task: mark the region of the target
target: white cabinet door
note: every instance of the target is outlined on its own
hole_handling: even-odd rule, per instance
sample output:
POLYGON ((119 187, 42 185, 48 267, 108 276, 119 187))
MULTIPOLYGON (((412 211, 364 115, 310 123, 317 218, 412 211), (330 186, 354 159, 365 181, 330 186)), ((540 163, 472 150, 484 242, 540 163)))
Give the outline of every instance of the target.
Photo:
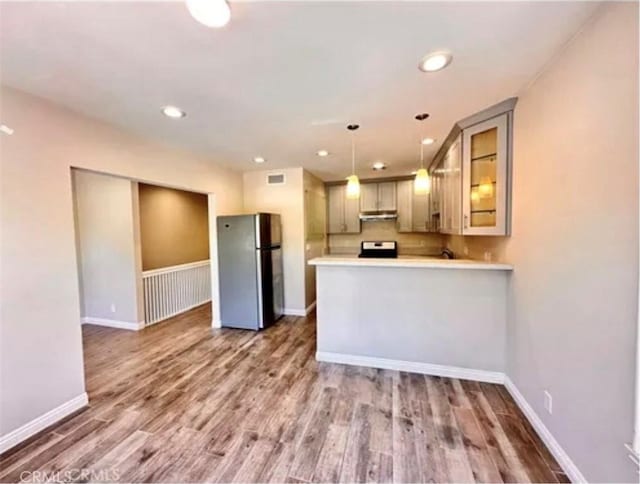
POLYGON ((346 185, 337 185, 328 187, 327 194, 327 209, 328 227, 328 234, 360 233, 361 227, 359 216, 359 199, 346 199, 346 185))
POLYGON ((360 208, 361 212, 374 211, 378 210, 378 183, 368 183, 360 185, 360 208))
POLYGON ((508 190, 509 162, 509 114, 505 113, 501 115, 467 128, 463 132, 463 149, 462 162, 463 166, 462 195, 463 231, 464 235, 507 235, 508 190))
POLYGON ((429 195, 421 194, 415 194, 414 192, 412 200, 412 224, 413 232, 429 232, 429 220, 430 216, 429 205, 429 195))
POLYGON ((344 233, 361 233, 360 208, 360 199, 346 199, 346 189, 345 187, 344 208, 344 233))
POLYGON ((412 223, 412 213, 413 191, 413 180, 405 180, 397 182, 397 224, 398 232, 411 232, 413 228, 412 223))
POLYGON ((449 149, 449 158, 451 174, 451 218, 450 233, 455 234, 462 234, 462 192, 461 188, 462 178, 462 163, 461 136, 459 136, 449 149))
POLYGON ((430 212, 431 216, 430 221, 430 231, 435 232, 440 231, 441 209, 441 178, 438 172, 431 174, 431 184, 432 182, 430 200, 430 212))
POLYGON ((328 207, 328 211, 327 215, 328 221, 328 234, 344 233, 345 229, 344 217, 345 203, 345 188, 342 184, 337 186, 329 186, 327 191, 328 207))
POLYGON ((392 211, 396 210, 397 206, 396 199, 396 182, 382 182, 377 184, 378 188, 378 210, 387 211, 392 211))

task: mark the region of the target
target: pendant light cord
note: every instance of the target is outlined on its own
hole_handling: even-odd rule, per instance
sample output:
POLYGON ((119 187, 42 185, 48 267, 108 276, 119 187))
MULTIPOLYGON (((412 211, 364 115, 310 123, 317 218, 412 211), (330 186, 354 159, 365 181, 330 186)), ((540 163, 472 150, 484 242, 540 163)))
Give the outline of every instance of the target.
MULTIPOLYGON (((424 152, 423 137, 421 137, 420 140, 420 169, 424 169, 424 152)), ((421 122, 425 120, 429 117, 429 113, 421 113, 423 114, 419 114, 414 117, 417 121, 421 122)))
POLYGON ((353 130, 351 133, 352 157, 352 175, 356 174, 355 173, 355 133, 353 130))
POLYGON ((355 153, 356 155, 355 146, 355 132, 359 127, 360 126, 356 124, 352 124, 347 126, 347 128, 351 133, 351 137, 352 159, 352 175, 355 175, 355 153))

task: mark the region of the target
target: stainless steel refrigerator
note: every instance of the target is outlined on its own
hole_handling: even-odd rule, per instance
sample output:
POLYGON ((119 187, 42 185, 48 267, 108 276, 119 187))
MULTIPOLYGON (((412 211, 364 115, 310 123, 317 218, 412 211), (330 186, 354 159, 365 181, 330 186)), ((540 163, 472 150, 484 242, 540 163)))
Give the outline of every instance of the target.
POLYGON ((276 322, 283 315, 284 295, 281 240, 281 223, 279 214, 258 213, 249 215, 221 216, 217 218, 221 322, 223 327, 257 330, 265 328, 276 322))

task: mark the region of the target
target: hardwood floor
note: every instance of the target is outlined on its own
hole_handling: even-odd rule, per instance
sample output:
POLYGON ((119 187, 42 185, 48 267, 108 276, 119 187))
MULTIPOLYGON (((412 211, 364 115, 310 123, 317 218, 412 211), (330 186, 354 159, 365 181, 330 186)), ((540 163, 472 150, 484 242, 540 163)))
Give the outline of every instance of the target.
POLYGON ((568 480, 502 386, 398 372, 315 362, 315 321, 311 318, 286 317, 275 326, 261 333, 227 329, 210 330, 210 307, 206 305, 137 333, 88 325, 83 327, 86 380, 91 403, 88 409, 42 433, 23 446, 2 456, 0 479, 5 482, 42 478, 82 481, 93 480, 196 482, 472 482, 562 482, 568 480))

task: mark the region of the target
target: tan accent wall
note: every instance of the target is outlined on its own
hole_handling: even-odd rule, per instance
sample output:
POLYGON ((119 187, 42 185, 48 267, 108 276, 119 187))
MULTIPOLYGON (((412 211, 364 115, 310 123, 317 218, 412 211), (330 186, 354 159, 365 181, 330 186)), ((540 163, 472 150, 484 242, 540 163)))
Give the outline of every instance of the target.
POLYGON ((143 270, 149 270, 209 259, 209 248, 207 195, 140 183, 139 188, 140 212, 140 226, 143 270))

